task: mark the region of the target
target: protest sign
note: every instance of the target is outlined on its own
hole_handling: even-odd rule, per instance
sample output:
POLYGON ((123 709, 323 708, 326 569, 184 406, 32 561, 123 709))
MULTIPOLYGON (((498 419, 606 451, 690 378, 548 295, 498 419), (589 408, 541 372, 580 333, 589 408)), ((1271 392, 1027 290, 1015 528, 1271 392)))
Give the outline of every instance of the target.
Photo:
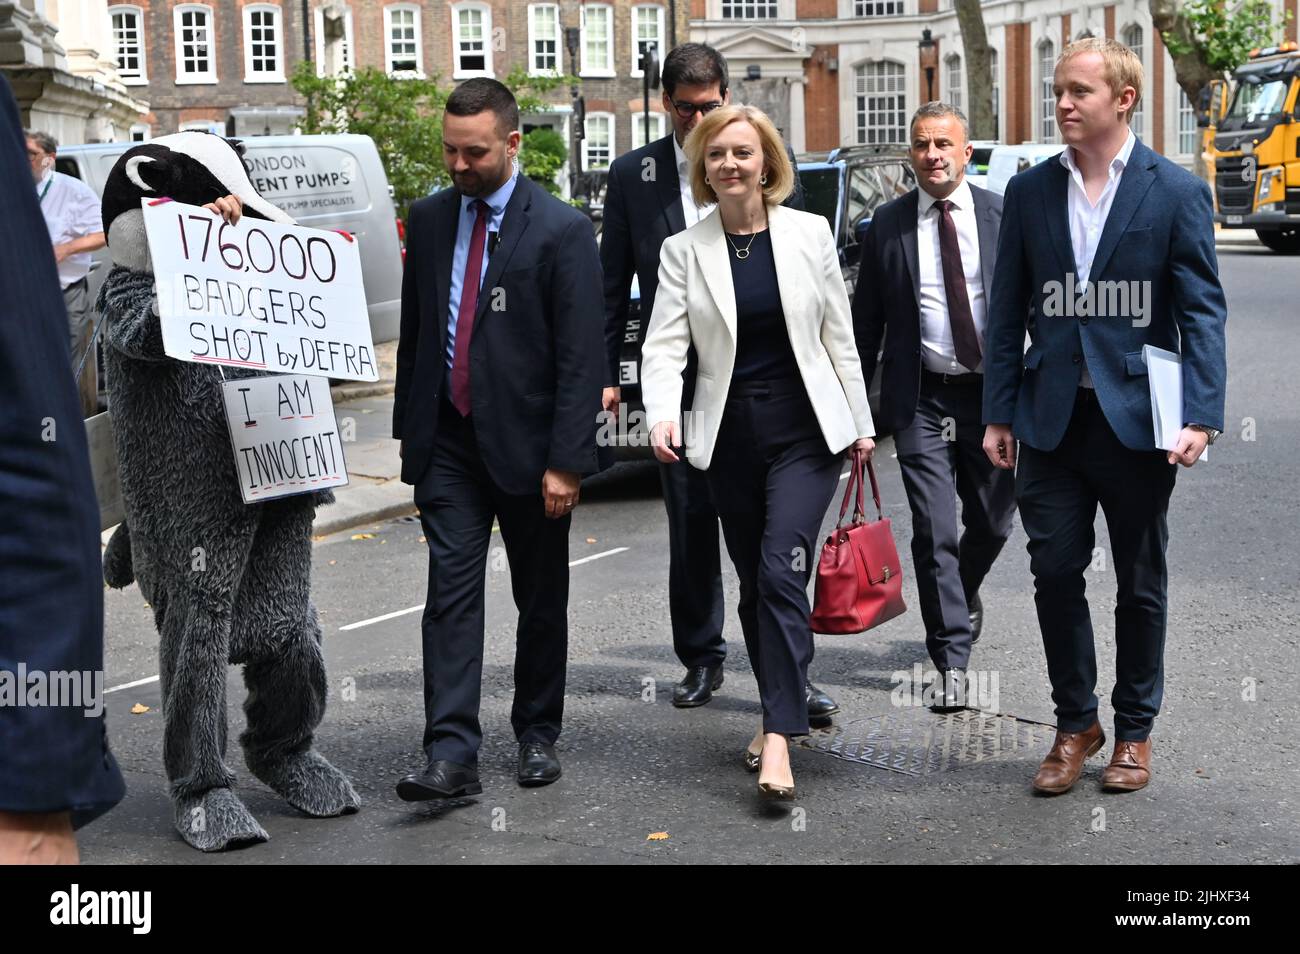
POLYGON ((225 381, 223 395, 243 502, 251 503, 348 484, 346 467, 327 380, 303 375, 276 375, 225 381))
POLYGON ((379 376, 370 329, 359 255, 355 241, 335 232, 276 223, 244 216, 233 226, 205 208, 170 201, 157 204, 141 200, 155 278, 165 354, 179 360, 350 380, 377 381, 379 376))

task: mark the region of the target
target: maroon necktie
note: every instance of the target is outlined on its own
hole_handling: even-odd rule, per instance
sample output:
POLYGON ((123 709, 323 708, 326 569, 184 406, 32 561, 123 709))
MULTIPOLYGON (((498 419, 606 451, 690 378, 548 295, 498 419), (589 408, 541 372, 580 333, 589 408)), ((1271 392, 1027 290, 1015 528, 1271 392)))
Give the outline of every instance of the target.
POLYGON ((953 203, 947 200, 938 200, 933 205, 940 210, 939 228, 941 263, 950 321, 957 361, 971 372, 980 364, 982 351, 970 307, 956 226, 951 214, 953 203))
POLYGON ((451 401, 462 416, 468 417, 471 412, 469 369, 470 347, 480 287, 481 268, 490 206, 481 200, 476 200, 470 205, 477 213, 471 236, 468 257, 462 283, 456 326, 455 349, 451 373, 451 401))

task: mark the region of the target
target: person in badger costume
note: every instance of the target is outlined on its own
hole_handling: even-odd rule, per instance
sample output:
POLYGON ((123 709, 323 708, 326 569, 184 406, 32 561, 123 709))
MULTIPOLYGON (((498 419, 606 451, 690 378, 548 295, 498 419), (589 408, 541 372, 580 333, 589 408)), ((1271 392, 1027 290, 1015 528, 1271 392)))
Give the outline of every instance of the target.
POLYGON ((222 399, 222 378, 250 377, 250 372, 176 360, 165 356, 141 200, 165 198, 212 209, 230 219, 243 215, 289 224, 293 220, 258 194, 247 177, 240 144, 203 132, 180 132, 131 148, 118 159, 105 185, 102 210, 113 265, 96 304, 105 319, 105 360, 126 520, 111 539, 105 554, 105 580, 118 589, 136 580, 153 609, 160 640, 160 675, 164 724, 163 756, 179 834, 193 847, 209 852, 268 839, 268 835, 232 789, 236 777, 224 761, 227 737, 226 666, 244 665, 247 729, 240 737, 248 770, 296 808, 311 816, 329 817, 357 811, 360 800, 346 777, 312 749, 312 736, 325 711, 326 679, 317 614, 310 598, 311 530, 316 506, 333 501, 329 491, 243 504, 222 399))

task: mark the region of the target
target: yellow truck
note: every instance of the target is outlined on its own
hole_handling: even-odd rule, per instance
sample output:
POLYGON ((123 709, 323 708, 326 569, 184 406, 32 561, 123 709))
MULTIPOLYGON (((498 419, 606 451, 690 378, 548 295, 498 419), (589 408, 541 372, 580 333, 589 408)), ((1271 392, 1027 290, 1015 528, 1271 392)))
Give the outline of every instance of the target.
POLYGON ((1252 51, 1249 60, 1234 72, 1231 101, 1216 124, 1213 139, 1217 220, 1223 228, 1254 228, 1261 242, 1275 252, 1300 254, 1300 50, 1294 40, 1275 47, 1252 51))

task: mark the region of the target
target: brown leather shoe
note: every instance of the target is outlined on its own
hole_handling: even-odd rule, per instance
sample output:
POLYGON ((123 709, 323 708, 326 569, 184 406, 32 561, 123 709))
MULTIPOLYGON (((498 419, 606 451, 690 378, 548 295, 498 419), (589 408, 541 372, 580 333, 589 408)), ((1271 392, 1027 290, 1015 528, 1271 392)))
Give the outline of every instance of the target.
POLYGON ((1102 787, 1104 791, 1119 792, 1135 791, 1145 787, 1150 779, 1151 742, 1149 738, 1140 742, 1117 740, 1112 758, 1102 775, 1102 787))
POLYGON ((1058 730, 1053 746, 1043 761, 1032 783, 1034 790, 1042 794, 1061 794, 1069 790, 1079 778, 1085 760, 1099 751, 1105 743, 1105 736, 1099 722, 1095 722, 1092 726, 1082 732, 1066 732, 1058 730))

